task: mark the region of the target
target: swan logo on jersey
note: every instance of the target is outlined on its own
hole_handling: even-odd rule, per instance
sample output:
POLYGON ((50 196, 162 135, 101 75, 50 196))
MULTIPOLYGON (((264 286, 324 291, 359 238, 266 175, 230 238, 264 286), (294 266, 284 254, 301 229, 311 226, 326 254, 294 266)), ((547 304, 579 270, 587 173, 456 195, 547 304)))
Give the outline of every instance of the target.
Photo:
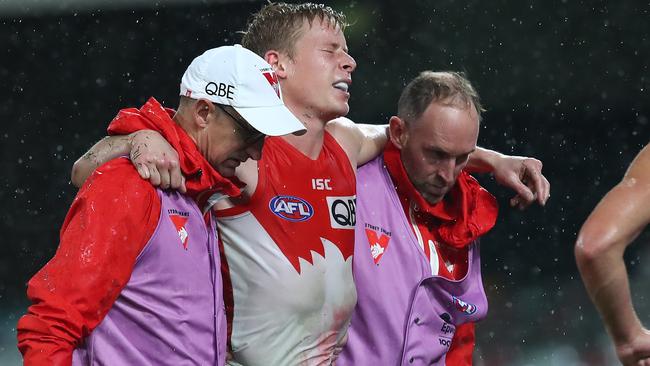
POLYGON ((276 215, 288 221, 297 222, 305 221, 311 218, 314 213, 313 207, 304 199, 294 196, 281 195, 273 197, 269 203, 270 210, 276 215))
POLYGON ((469 315, 471 315, 475 313, 477 309, 477 307, 473 304, 465 302, 462 300, 454 296, 452 296, 452 301, 455 306, 457 310, 469 315))
POLYGON ((368 241, 373 259, 375 264, 378 265, 380 260, 387 249, 391 236, 391 232, 385 230, 385 229, 366 223, 365 226, 365 230, 368 241))
POLYGON ((330 219, 331 227, 335 229, 348 229, 353 230, 356 223, 356 196, 330 196, 326 197, 330 219))
POLYGON ((168 210, 168 214, 170 219, 175 227, 179 236, 179 238, 184 249, 187 250, 188 248, 188 243, 189 235, 185 227, 189 217, 189 212, 185 212, 177 210, 172 208, 168 210))

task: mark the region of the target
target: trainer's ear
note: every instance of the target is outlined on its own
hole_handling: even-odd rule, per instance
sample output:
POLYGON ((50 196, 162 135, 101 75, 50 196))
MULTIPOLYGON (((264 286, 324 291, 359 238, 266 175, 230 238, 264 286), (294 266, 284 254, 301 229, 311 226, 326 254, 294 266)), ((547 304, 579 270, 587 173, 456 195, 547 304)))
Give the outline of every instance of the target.
POLYGON ((287 55, 276 50, 269 50, 265 53, 264 58, 271 66, 279 78, 286 78, 287 74, 286 65, 289 59, 287 55))
POLYGON ((194 105, 192 110, 193 114, 193 118, 197 127, 202 129, 208 126, 208 118, 210 114, 215 113, 215 107, 213 103, 205 99, 198 99, 194 105))
POLYGON ((389 137, 391 141, 397 148, 401 150, 405 145, 408 138, 408 129, 404 120, 396 116, 392 116, 389 121, 389 137))

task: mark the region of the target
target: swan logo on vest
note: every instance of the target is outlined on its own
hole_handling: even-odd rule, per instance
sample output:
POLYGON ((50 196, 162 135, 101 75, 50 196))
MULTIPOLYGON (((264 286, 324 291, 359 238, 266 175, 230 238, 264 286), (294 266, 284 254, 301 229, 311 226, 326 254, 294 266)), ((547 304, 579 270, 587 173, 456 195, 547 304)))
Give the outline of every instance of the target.
POLYGON ((269 208, 275 215, 292 222, 300 222, 308 220, 313 216, 314 212, 313 206, 303 199, 295 196, 280 195, 272 198, 269 203, 269 208))
POLYGON ((366 223, 365 226, 365 232, 367 237, 374 263, 378 265, 381 258, 385 252, 388 246, 391 235, 391 233, 383 229, 373 225, 366 223))
POLYGON ((452 296, 452 301, 457 310, 462 312, 468 315, 471 315, 475 313, 477 309, 476 305, 469 303, 465 302, 462 300, 454 296, 452 296))
POLYGON ((168 212, 169 217, 176 229, 180 240, 183 247, 186 251, 188 248, 188 243, 189 235, 185 227, 189 217, 189 212, 185 212, 179 211, 175 209, 169 209, 168 212))
POLYGON ((327 201, 331 227, 335 229, 346 229, 353 230, 356 223, 356 196, 341 196, 333 197, 329 196, 325 198, 327 201))
POLYGON ((272 71, 268 71, 270 72, 262 72, 262 73, 271 86, 273 87, 279 99, 280 98, 281 100, 280 91, 280 86, 277 75, 272 71))

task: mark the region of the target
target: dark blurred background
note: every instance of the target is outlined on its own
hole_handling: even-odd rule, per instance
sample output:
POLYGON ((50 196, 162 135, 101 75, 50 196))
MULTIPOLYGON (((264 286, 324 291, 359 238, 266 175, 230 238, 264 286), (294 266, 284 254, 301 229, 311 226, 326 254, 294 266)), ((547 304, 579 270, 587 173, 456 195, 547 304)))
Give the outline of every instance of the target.
MULTIPOLYGON (((544 162, 544 172, 553 186, 548 206, 520 212, 507 207, 508 191, 496 185, 490 175, 478 178, 499 198, 502 208, 497 226, 482 242, 484 283, 490 304, 489 318, 479 324, 475 365, 615 365, 613 349, 579 279, 573 256, 573 243, 581 224, 600 198, 621 178, 628 164, 650 138, 649 116, 650 5, 648 1, 573 1, 569 0, 403 1, 334 1, 325 3, 345 13, 353 24, 347 31, 348 45, 359 66, 353 77, 350 119, 361 123, 384 123, 395 112, 398 96, 405 83, 424 69, 465 71, 478 89, 486 107, 479 144, 509 154, 535 156, 544 162)), ((20 364, 15 342, 15 323, 26 307, 25 283, 55 253, 60 225, 77 190, 68 182, 72 163, 105 133, 106 126, 120 107, 139 106, 151 95, 170 107, 176 106, 180 77, 191 60, 208 48, 235 43, 250 14, 262 7, 263 1, 72 1, 0 0, 0 119, 0 233, 0 365, 20 364)), ((649 233, 643 233, 626 255, 633 282, 634 300, 643 322, 650 320, 649 285, 643 280, 650 275, 649 233)))

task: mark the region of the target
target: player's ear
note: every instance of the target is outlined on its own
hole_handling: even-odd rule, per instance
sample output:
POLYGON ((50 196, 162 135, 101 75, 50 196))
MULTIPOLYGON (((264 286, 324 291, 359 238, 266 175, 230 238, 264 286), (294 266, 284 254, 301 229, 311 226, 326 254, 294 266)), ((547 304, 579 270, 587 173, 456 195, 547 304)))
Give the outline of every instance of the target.
POLYGON ((287 74, 286 64, 290 58, 285 54, 279 51, 275 50, 269 50, 265 52, 264 58, 271 66, 276 74, 277 74, 279 78, 285 78, 287 74))
POLYGON ((208 123, 208 116, 213 113, 215 113, 215 107, 213 103, 205 99, 199 99, 193 106, 192 111, 194 120, 197 126, 201 129, 207 127, 208 123))
POLYGON ((392 116, 389 121, 389 137, 391 141, 397 148, 401 150, 405 144, 408 138, 408 130, 405 121, 400 118, 396 116, 392 116))

